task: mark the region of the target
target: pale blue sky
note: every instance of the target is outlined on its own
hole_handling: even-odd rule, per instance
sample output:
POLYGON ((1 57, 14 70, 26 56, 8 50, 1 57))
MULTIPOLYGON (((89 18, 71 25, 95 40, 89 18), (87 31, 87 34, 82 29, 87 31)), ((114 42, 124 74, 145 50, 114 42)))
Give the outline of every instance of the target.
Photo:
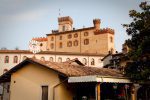
POLYGON ((131 20, 128 14, 129 10, 136 9, 134 10, 139 10, 138 6, 142 0, 0 0, 0 48, 5 47, 9 49, 14 49, 15 47, 19 47, 19 49, 28 49, 28 44, 30 40, 34 37, 44 37, 54 29, 57 29, 58 27, 57 19, 59 15, 59 9, 61 9, 61 16, 69 16, 73 18, 74 22, 73 26, 76 28, 89 27, 93 26, 93 19, 96 18, 100 18, 101 20, 101 28, 104 28, 109 27, 115 30, 115 46, 116 50, 121 51, 124 40, 128 38, 126 34, 125 29, 120 25, 125 23, 129 23, 131 20))

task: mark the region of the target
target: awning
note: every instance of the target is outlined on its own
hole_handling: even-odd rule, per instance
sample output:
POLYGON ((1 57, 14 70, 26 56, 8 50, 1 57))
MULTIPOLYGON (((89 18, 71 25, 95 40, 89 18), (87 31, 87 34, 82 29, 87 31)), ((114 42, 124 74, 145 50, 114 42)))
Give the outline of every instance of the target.
POLYGON ((99 82, 104 83, 102 82, 113 83, 131 83, 131 82, 128 78, 122 77, 116 77, 102 76, 80 76, 78 77, 69 77, 68 82, 69 83, 85 82, 99 82))

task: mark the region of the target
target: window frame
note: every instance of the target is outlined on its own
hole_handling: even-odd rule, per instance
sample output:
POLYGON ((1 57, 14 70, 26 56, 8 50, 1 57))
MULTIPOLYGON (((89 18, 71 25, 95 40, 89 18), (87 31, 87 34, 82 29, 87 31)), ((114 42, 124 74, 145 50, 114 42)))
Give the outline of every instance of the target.
POLYGON ((14 56, 13 61, 13 63, 18 63, 18 56, 14 56))
POLYGON ((4 63, 9 63, 9 56, 5 56, 4 63))
POLYGON ((88 45, 89 43, 89 39, 84 39, 84 45, 88 45))
POLYGON ((84 32, 84 36, 89 36, 89 32, 84 32))
POLYGON ((49 60, 50 62, 54 62, 54 61, 53 57, 50 57, 49 60))
POLYGON ((49 86, 47 85, 43 85, 42 87, 41 85, 42 91, 41 99, 44 100, 48 100, 48 96, 49 92, 48 94, 49 86), (45 89, 45 88, 46 86, 46 90, 43 89, 45 89), (44 94, 45 92, 46 91, 46 94, 44 94))
POLYGON ((95 61, 94 58, 91 58, 91 65, 95 65, 95 61))
POLYGON ((74 46, 78 46, 79 42, 78 44, 78 40, 76 40, 73 42, 74 46))

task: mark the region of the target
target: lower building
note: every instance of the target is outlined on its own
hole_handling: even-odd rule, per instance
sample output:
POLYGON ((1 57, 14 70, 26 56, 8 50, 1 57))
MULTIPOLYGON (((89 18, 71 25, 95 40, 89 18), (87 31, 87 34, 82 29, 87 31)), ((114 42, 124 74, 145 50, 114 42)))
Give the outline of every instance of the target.
POLYGON ((86 66, 97 67, 103 67, 103 62, 100 60, 105 56, 104 54, 82 53, 77 53, 61 52, 56 52, 46 51, 42 51, 36 54, 34 54, 31 52, 27 50, 0 50, 0 75, 1 75, 10 69, 14 66, 18 64, 28 57, 29 58, 36 57, 34 58, 40 59, 44 61, 57 62, 62 62, 77 58, 80 61, 86 66))
POLYGON ((118 71, 113 69, 100 68, 94 67, 85 67, 80 61, 76 59, 65 62, 60 63, 45 61, 38 60, 34 58, 30 59, 28 58, 22 62, 11 69, 5 73, 0 77, 0 83, 4 84, 10 82, 10 89, 11 93, 9 98, 11 98, 8 100, 82 100, 97 100, 114 99, 116 100, 120 98, 125 99, 130 99, 135 100, 134 97, 135 96, 134 92, 129 92, 132 88, 132 83, 118 71))

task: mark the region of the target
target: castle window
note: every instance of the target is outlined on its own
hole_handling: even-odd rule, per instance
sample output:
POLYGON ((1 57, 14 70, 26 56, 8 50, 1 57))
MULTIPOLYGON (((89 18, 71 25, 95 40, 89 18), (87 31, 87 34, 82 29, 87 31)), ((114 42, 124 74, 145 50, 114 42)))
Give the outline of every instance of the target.
POLYGON ((67 58, 66 61, 69 61, 70 59, 71 58, 67 58))
POLYGON ((42 47, 43 45, 41 42, 40 46, 42 47))
POLYGON ((89 43, 89 39, 84 39, 84 45, 88 45, 89 43))
POLYGON ((4 61, 5 63, 9 63, 9 56, 5 56, 5 60, 4 61))
POLYGON ((72 37, 72 35, 70 33, 68 36, 68 39, 71 39, 72 37))
POLYGON ((45 61, 45 58, 43 57, 40 58, 42 59, 40 60, 45 61))
POLYGON ((88 36, 90 34, 88 32, 84 32, 84 36, 88 36))
POLYGON ((72 41, 68 41, 67 43, 67 47, 71 47, 72 45, 72 41))
POLYGON ((62 58, 60 56, 58 59, 58 62, 62 62, 62 58))
POLYGON ((78 40, 75 40, 74 42, 74 46, 78 46, 78 40))
POLYGON ((51 37, 51 41, 55 40, 54 39, 54 37, 51 37))
POLYGON ((62 40, 62 36, 60 36, 59 39, 62 40))
POLYGON ((82 63, 85 65, 87 65, 87 59, 85 58, 83 58, 82 63))
POLYGON ((65 30, 65 26, 63 26, 62 29, 63 33, 65 30))
POLYGON ((95 65, 95 61, 92 57, 91 61, 91 65, 95 65))
POLYGON ((113 37, 110 37, 110 41, 112 44, 113 40, 113 37))
POLYGON ((50 57, 49 60, 51 62, 53 62, 53 57, 50 57))
POLYGON ((14 56, 14 63, 18 63, 18 57, 16 56, 14 56))
POLYGON ((74 35, 74 38, 77 38, 78 36, 78 34, 76 32, 74 35))
POLYGON ((51 50, 52 49, 54 48, 54 44, 52 42, 50 46, 51 46, 51 50))
POLYGON ((62 42, 59 43, 59 48, 62 48, 62 42))

